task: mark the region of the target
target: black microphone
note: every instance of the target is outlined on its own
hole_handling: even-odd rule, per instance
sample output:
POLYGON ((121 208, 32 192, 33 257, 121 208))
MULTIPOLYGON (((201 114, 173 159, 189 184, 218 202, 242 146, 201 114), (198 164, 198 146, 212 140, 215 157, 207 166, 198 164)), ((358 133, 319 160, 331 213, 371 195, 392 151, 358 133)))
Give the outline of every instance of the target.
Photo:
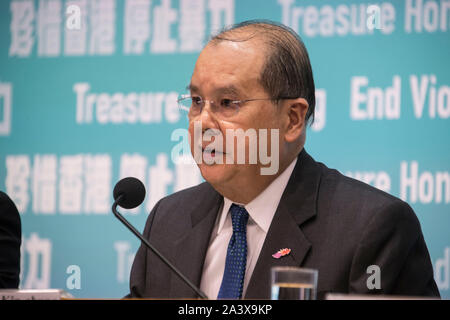
POLYGON ((126 209, 131 209, 140 205, 143 201, 145 197, 145 188, 141 181, 133 177, 128 177, 119 181, 114 188, 113 192, 114 202, 112 206, 112 211, 117 218, 133 233, 139 238, 144 245, 148 248, 157 256, 177 275, 191 288, 195 291, 200 298, 205 299, 209 298, 185 276, 169 261, 145 239, 143 235, 136 230, 117 210, 118 205, 126 209))

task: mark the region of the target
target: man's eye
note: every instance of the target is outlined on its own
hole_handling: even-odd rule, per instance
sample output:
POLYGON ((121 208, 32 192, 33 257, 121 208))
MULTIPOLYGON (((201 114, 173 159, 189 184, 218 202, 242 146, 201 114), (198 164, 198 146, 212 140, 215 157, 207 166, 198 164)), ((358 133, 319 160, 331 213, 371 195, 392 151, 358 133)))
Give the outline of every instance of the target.
POLYGON ((237 107, 237 105, 235 101, 230 99, 221 99, 220 105, 223 107, 228 108, 233 108, 237 107))
POLYGON ((198 106, 202 104, 202 98, 200 97, 192 97, 192 101, 193 105, 194 105, 198 106))

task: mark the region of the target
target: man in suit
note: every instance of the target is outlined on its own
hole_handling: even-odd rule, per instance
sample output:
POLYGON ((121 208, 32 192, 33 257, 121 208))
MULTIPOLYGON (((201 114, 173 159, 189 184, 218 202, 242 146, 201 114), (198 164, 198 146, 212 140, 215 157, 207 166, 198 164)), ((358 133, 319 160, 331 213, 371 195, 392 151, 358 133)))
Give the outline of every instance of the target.
POLYGON ((21 222, 19 213, 15 205, 8 196, 8 195, 0 191, 0 288, 18 288, 19 283, 20 265, 21 226, 21 222))
MULTIPOLYGON (((347 177, 315 161, 304 149, 307 123, 314 117, 315 88, 308 54, 300 38, 291 29, 271 22, 253 21, 239 24, 220 33, 205 46, 196 63, 189 87, 190 96, 179 100, 188 112, 191 151, 206 182, 194 187, 171 195, 159 201, 150 213, 143 235, 211 299, 222 298, 270 298, 270 268, 276 266, 291 266, 318 269, 318 299, 328 292, 351 293, 375 293, 422 296, 439 296, 430 259, 417 218, 408 204, 386 193, 347 177), (245 163, 227 162, 228 157, 237 154, 239 147, 229 141, 211 147, 211 142, 226 135, 227 130, 261 131, 262 128, 277 133, 276 140, 267 139, 271 156, 277 155, 277 171, 273 174, 261 174, 270 165, 260 160, 250 164, 250 137, 244 143, 245 163), (380 269, 380 287, 373 289, 368 283, 370 265, 380 269), (271 256, 282 248, 290 248, 290 253, 277 259, 271 256), (208 134, 211 140, 196 138, 195 124, 200 124, 203 137, 208 134)), ((195 293, 150 251, 141 245, 133 263, 130 281, 130 297, 184 298, 195 297, 195 293)))

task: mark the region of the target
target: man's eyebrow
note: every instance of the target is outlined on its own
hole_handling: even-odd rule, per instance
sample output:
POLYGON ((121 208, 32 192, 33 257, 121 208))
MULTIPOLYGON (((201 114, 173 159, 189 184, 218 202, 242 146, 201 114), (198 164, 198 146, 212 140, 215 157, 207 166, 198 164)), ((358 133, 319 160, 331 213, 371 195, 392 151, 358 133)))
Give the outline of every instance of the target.
POLYGON ((236 96, 239 96, 240 92, 239 89, 232 85, 229 86, 218 88, 215 90, 218 94, 228 94, 236 96))
MULTIPOLYGON (((237 96, 240 94, 240 90, 236 87, 232 85, 228 86, 227 86, 214 89, 214 92, 217 94, 229 94, 237 96)), ((185 88, 189 91, 192 92, 200 92, 199 88, 194 85, 190 84, 185 88)))
POLYGON ((192 92, 192 91, 197 92, 200 90, 194 85, 190 84, 186 87, 186 90, 192 92))

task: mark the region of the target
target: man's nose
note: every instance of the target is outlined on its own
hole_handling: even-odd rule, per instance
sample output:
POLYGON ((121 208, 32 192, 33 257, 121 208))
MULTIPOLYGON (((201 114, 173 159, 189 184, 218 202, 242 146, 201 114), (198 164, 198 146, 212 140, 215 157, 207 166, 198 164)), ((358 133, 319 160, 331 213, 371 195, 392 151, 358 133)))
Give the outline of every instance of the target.
POLYGON ((217 120, 218 122, 218 120, 216 116, 213 111, 213 106, 211 101, 205 101, 205 104, 202 109, 197 119, 199 121, 202 123, 202 131, 204 132, 209 129, 213 129, 218 128, 217 120))

